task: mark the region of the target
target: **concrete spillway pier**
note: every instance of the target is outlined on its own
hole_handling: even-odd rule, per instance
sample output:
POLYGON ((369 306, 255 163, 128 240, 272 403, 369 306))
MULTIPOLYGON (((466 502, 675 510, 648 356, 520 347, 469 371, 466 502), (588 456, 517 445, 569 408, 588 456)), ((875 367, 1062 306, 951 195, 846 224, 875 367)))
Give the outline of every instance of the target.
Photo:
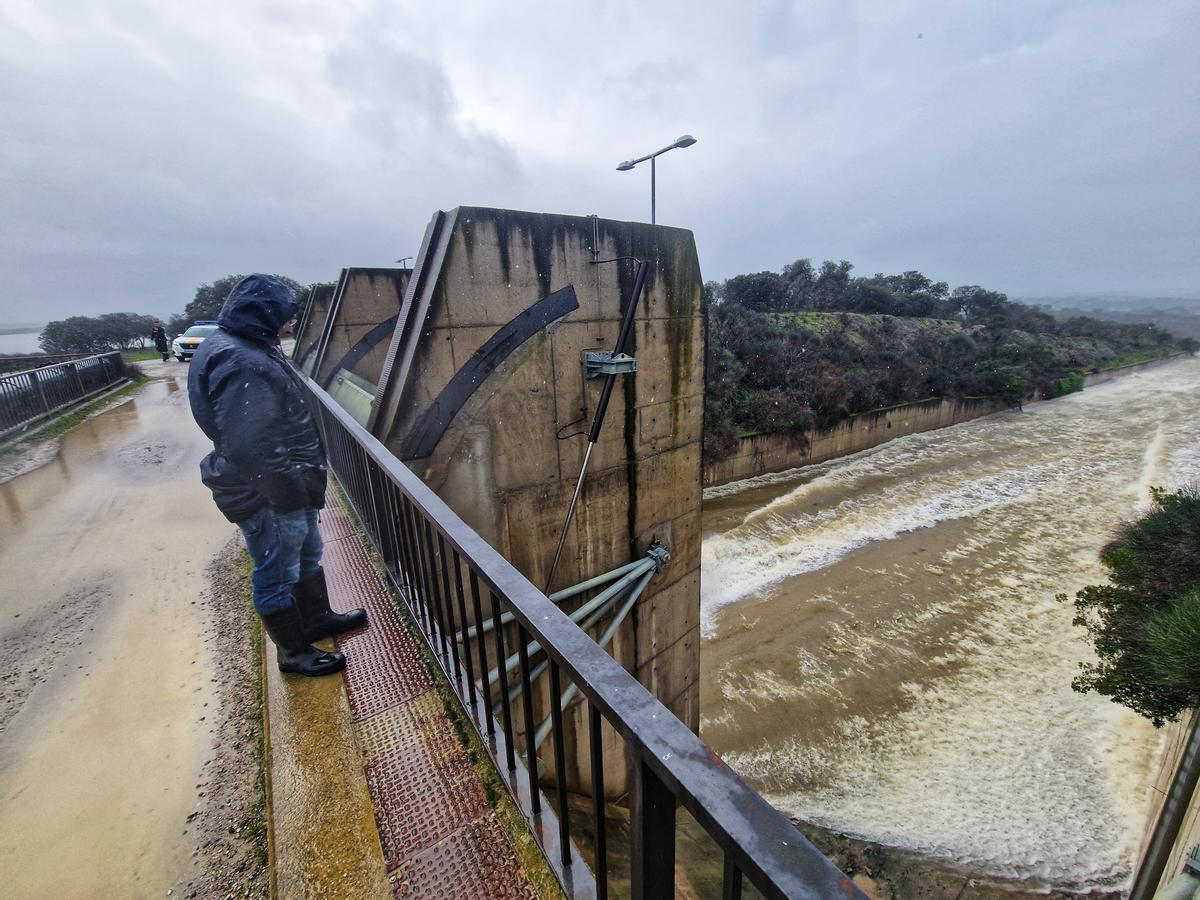
MULTIPOLYGON (((655 539, 670 547, 671 562, 655 577, 613 639, 611 653, 694 731, 698 726, 700 459, 704 365, 701 278, 693 236, 688 230, 601 219, 464 207, 434 215, 410 277, 403 271, 407 288, 384 358, 373 354, 379 372, 362 367, 357 375, 376 385, 366 426, 533 583, 545 584, 587 445, 587 434, 602 390, 602 379, 585 377, 585 354, 612 349, 633 287, 638 260, 647 260, 650 270, 625 351, 637 358, 636 373, 619 376, 554 584, 560 588, 609 571, 642 556, 655 539)), ((305 323, 297 348, 325 345, 311 371, 328 375, 332 341, 341 320, 385 322, 385 308, 369 307, 369 291, 351 291, 347 269, 321 322, 319 306, 305 323)), ((585 788, 586 768, 567 755, 572 783, 585 788)), ((619 793, 625 777, 618 764, 605 786, 619 793)))

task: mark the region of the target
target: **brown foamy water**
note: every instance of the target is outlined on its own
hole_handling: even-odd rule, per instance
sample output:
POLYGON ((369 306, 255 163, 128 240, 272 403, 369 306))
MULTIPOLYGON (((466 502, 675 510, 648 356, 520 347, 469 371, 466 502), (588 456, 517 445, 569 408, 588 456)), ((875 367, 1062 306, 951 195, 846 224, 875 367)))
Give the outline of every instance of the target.
POLYGON ((1149 486, 1200 482, 1200 360, 1188 359, 1111 382, 1073 396, 891 443, 846 459, 707 492, 703 557, 702 736, 783 811, 821 825, 1031 884, 1078 887, 1119 884, 1128 877, 1144 825, 1159 736, 1148 723, 1103 698, 1073 693, 1069 682, 1090 651, 1082 630, 1071 626, 1073 609, 1053 598, 1104 578, 1096 554, 1118 525, 1146 506, 1149 486))

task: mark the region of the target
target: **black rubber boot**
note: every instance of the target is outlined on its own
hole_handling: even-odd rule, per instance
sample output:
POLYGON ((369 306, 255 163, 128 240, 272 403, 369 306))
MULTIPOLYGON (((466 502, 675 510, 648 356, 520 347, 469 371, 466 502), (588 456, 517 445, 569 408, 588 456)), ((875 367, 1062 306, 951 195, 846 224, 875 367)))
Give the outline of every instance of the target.
POLYGON ((299 581, 293 586, 292 594, 304 624, 304 634, 310 642, 363 627, 368 623, 365 609, 358 608, 346 613, 336 613, 331 610, 324 572, 320 567, 313 575, 299 581))
POLYGON ((312 647, 304 632, 303 622, 299 610, 294 605, 278 612, 261 616, 265 628, 277 648, 277 658, 280 671, 286 673, 295 673, 307 676, 320 676, 340 672, 345 666, 346 661, 344 655, 332 651, 328 652, 312 647))

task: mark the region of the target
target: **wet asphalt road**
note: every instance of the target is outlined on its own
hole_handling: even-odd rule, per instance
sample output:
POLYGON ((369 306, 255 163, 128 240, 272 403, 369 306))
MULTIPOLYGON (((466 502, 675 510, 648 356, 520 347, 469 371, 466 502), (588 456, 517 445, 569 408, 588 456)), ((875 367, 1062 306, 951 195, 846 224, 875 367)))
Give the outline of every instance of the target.
POLYGON ((191 864, 187 817, 199 803, 197 782, 212 741, 214 648, 204 642, 211 626, 200 597, 204 568, 236 530, 219 515, 199 480, 197 464, 210 446, 191 418, 186 395, 186 364, 142 363, 154 380, 128 401, 67 433, 60 452, 50 463, 0 486, 0 641, 9 653, 0 683, 0 863, 6 897, 162 897, 191 864))

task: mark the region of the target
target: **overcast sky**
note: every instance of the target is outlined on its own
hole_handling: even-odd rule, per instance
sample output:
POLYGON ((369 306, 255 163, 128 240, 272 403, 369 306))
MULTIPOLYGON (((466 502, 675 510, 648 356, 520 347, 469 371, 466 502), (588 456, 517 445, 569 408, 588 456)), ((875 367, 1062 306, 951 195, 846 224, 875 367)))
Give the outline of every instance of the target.
POLYGON ((234 272, 274 271, 303 281, 333 280, 344 265, 385 265, 415 252, 432 211, 467 204, 648 220, 650 170, 614 171, 619 160, 653 151, 689 131, 699 142, 658 161, 658 221, 694 229, 706 280, 782 266, 799 257, 849 259, 860 274, 916 268, 950 284, 977 283, 1015 295, 1121 291, 1200 292, 1200 3, 1181 2, 746 2, 538 3, 207 0, 203 3, 0 0, 0 321, 35 321, 123 309, 162 315, 181 310, 199 284, 234 272))

